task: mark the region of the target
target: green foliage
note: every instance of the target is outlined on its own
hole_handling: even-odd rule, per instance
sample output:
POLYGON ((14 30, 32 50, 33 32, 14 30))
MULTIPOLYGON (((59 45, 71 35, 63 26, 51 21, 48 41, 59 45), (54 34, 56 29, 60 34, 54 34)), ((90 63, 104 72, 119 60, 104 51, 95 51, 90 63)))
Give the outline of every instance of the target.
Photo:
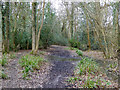
POLYGON ((63 36, 61 31, 60 30, 60 24, 59 23, 61 22, 57 21, 57 18, 54 11, 53 11, 51 7, 51 3, 47 3, 45 9, 45 17, 46 17, 44 21, 42 30, 41 31, 41 38, 40 36, 41 40, 40 38, 41 43, 40 41, 40 47, 46 48, 51 45, 54 44, 63 45, 67 45, 68 43, 67 37, 66 39, 64 36, 63 36))
POLYGON ((74 83, 76 81, 82 80, 78 77, 70 77, 67 81, 71 83, 74 83))
POLYGON ((33 54, 33 51, 32 51, 28 54, 33 54))
POLYGON ((17 58, 15 57, 17 56, 13 53, 11 53, 9 57, 11 59, 17 58))
POLYGON ((97 82, 96 80, 92 80, 91 81, 90 76, 88 76, 86 82, 85 80, 85 84, 82 86, 85 88, 99 88, 96 86, 101 86, 102 85, 101 80, 97 79, 97 82))
POLYGON ((43 51, 38 52, 42 55, 44 55, 46 53, 43 51))
POLYGON ((98 79, 92 79, 89 75, 85 81, 84 85, 82 86, 85 88, 100 88, 100 87, 104 88, 112 84, 111 83, 109 80, 105 80, 97 78, 98 79))
POLYGON ((117 67, 118 67, 118 63, 116 62, 112 63, 111 63, 108 65, 109 69, 113 69, 117 67))
POLYGON ((79 62, 77 67, 78 69, 77 74, 82 75, 87 73, 92 74, 98 73, 99 72, 99 68, 98 64, 94 61, 88 58, 83 58, 83 59, 79 61, 81 62, 79 62))
POLYGON ((23 67, 23 72, 22 70, 23 74, 23 78, 26 78, 28 76, 30 71, 39 70, 41 65, 43 64, 41 63, 45 60, 39 56, 35 56, 31 55, 28 54, 28 55, 23 56, 19 61, 20 66, 23 67))
POLYGON ((76 52, 79 56, 83 56, 83 52, 80 50, 76 50, 76 52))
POLYGON ((80 50, 78 48, 68 47, 64 49, 68 50, 80 50))
POLYGON ((81 58, 83 59, 79 62, 77 68, 76 66, 75 75, 74 77, 70 77, 67 81, 71 83, 71 84, 75 84, 75 82, 78 86, 79 82, 80 81, 81 81, 80 88, 82 86, 84 88, 98 88, 102 87, 103 88, 111 85, 111 82, 103 77, 103 78, 102 79, 101 75, 104 76, 103 75, 99 68, 100 68, 98 64, 94 61, 92 59, 86 58, 81 58), (81 78, 84 77, 83 79, 81 78), (84 79, 85 78, 87 79, 84 79))
POLYGON ((3 67, 4 66, 7 64, 7 55, 5 54, 4 53, 1 60, 0 58, 0 63, 3 67))
POLYGON ((3 79, 7 79, 8 78, 7 74, 3 73, 5 72, 3 71, 0 72, 0 77, 3 79))
POLYGON ((69 40, 70 46, 75 48, 79 48, 80 46, 80 42, 77 40, 73 38, 69 40))

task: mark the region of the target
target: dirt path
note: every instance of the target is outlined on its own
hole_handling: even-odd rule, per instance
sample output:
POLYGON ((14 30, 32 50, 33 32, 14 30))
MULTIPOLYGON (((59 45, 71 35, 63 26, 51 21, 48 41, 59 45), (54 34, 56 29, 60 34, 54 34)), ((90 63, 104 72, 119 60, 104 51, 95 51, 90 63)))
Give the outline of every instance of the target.
POLYGON ((52 66, 52 67, 49 74, 46 76, 49 78, 47 82, 44 82, 43 87, 46 88, 63 88, 68 87, 66 81, 68 78, 68 77, 73 75, 74 68, 76 65, 78 61, 70 61, 70 58, 78 60, 80 60, 80 57, 79 59, 75 57, 76 55, 75 53, 69 52, 70 51, 64 49, 64 47, 58 46, 54 46, 56 45, 52 46, 51 46, 49 50, 46 51, 51 55, 48 56, 48 60, 51 62, 52 66))

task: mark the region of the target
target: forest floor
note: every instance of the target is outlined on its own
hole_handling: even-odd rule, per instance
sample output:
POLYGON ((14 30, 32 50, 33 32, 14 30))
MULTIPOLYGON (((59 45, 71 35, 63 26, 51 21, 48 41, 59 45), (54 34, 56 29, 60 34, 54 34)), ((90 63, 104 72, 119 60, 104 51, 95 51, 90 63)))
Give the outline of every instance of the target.
MULTIPOLYGON (((16 58, 12 59, 8 59, 8 63, 4 68, 5 73, 8 75, 8 79, 3 79, 2 82, 2 87, 5 88, 65 88, 69 87, 69 84, 67 82, 68 78, 74 76, 74 71, 75 67, 77 64, 81 59, 82 58, 77 55, 75 50, 69 50, 65 49, 68 47, 64 46, 52 45, 52 46, 45 50, 40 50, 39 53, 40 56, 45 58, 45 59, 49 61, 45 63, 41 66, 40 70, 33 72, 32 72, 29 80, 26 80, 22 78, 22 74, 21 70, 22 70, 18 63, 20 58, 25 55, 25 54, 30 53, 31 50, 21 50, 18 52, 14 54, 16 54, 16 58), (41 53, 41 51, 43 52, 45 53, 41 53)), ((89 53, 87 52, 83 52, 84 55, 87 56, 91 57, 96 59, 94 55, 90 55, 92 51, 89 51, 89 53)))

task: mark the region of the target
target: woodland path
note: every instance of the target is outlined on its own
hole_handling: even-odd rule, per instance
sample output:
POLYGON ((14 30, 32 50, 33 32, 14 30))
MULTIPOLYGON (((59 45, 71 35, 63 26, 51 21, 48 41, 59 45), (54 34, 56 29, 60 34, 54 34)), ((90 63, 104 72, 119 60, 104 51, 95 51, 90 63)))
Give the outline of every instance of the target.
POLYGON ((50 61, 52 66, 51 70, 50 71, 50 72, 47 77, 49 78, 48 81, 43 84, 43 87, 46 88, 67 88, 68 86, 66 82, 66 81, 68 78, 69 77, 73 75, 74 69, 77 64, 78 60, 82 59, 79 57, 75 57, 77 56, 76 53, 72 52, 69 52, 69 50, 65 50, 65 47, 53 45, 53 46, 50 47, 47 51, 49 54, 47 58, 48 58, 48 61, 50 61))

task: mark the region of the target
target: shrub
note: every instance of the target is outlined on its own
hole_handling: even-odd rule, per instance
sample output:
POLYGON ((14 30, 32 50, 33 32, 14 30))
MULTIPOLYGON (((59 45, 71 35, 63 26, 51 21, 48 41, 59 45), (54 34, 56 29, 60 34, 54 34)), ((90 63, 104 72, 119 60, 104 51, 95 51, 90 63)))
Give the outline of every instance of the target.
POLYGON ((83 54, 81 50, 76 50, 76 52, 79 56, 83 56, 83 54))
POLYGON ((80 47, 80 42, 79 42, 75 39, 70 39, 69 42, 71 47, 78 48, 80 47))
POLYGON ((30 71, 32 71, 40 69, 40 67, 42 63, 44 60, 44 59, 39 56, 35 56, 31 55, 28 54, 28 55, 23 56, 19 61, 20 66, 23 67, 23 72, 22 70, 23 74, 23 78, 26 78, 29 74, 30 71))

